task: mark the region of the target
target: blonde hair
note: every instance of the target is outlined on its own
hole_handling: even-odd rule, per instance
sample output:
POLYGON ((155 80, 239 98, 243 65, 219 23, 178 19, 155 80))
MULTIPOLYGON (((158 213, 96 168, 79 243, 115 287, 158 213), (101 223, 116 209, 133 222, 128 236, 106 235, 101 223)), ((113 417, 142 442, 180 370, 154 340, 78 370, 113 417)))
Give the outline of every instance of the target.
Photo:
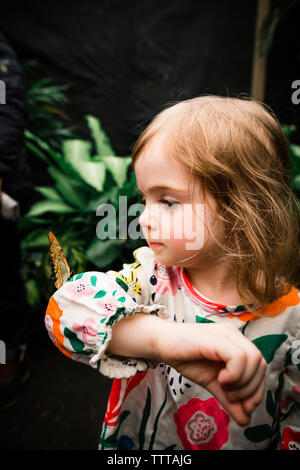
POLYGON ((234 271, 237 289, 242 300, 253 311, 249 300, 254 298, 260 306, 267 305, 289 292, 293 286, 299 286, 298 274, 300 256, 299 243, 299 210, 298 201, 289 186, 287 166, 289 161, 289 153, 287 143, 279 122, 269 107, 248 97, 199 96, 195 98, 169 104, 155 117, 141 134, 134 145, 131 154, 133 165, 141 152, 154 136, 161 132, 166 137, 168 153, 190 171, 205 198, 209 193, 217 201, 218 215, 224 223, 225 233, 224 255, 221 259, 228 260, 234 271))

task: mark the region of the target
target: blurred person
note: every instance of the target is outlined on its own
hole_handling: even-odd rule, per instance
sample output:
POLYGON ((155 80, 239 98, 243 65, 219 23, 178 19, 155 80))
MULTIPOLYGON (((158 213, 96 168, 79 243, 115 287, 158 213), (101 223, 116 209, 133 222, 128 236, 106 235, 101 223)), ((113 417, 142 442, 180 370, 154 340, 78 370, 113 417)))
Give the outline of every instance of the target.
POLYGON ((29 168, 24 141, 24 133, 26 118, 25 92, 20 65, 14 51, 4 36, 0 32, 0 77, 2 88, 0 111, 0 198, 1 202, 0 221, 1 267, 0 322, 0 338, 5 344, 5 363, 0 365, 0 410, 14 403, 23 385, 29 377, 28 346, 30 339, 30 309, 26 302, 24 286, 20 274, 21 256, 17 222, 20 215, 22 215, 29 209, 31 189, 29 168))

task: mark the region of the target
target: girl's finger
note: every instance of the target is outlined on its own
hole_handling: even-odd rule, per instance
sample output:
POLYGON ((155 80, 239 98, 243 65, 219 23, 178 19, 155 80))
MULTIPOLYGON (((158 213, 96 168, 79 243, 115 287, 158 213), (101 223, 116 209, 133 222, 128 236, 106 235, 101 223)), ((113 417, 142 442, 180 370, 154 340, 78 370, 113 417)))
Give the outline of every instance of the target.
POLYGON ((252 382, 258 371, 261 366, 262 359, 265 362, 260 352, 256 346, 252 342, 246 338, 236 329, 236 334, 230 332, 230 339, 239 347, 243 350, 245 355, 245 359, 243 365, 243 371, 241 376, 238 381, 231 383, 224 379, 223 373, 219 378, 222 385, 224 389, 228 388, 236 390, 243 388, 252 382))
POLYGON ((218 375, 218 381, 222 386, 226 384, 231 388, 241 388, 241 382, 248 359, 248 355, 244 348, 235 342, 234 342, 225 338, 222 341, 222 350, 219 349, 218 352, 219 360, 225 363, 225 368, 222 369, 218 375))
POLYGON ((234 390, 230 390, 226 395, 229 401, 231 402, 243 400, 252 397, 259 388, 264 381, 266 369, 265 362, 263 358, 258 365, 253 375, 249 381, 243 386, 239 389, 234 390))
POLYGON ((216 379, 207 387, 207 388, 213 396, 214 395, 222 406, 240 426, 247 426, 250 422, 250 413, 248 411, 250 404, 246 404, 248 405, 244 409, 243 402, 231 403, 227 400, 224 390, 220 386, 216 379))
POLYGON ((265 389, 265 379, 260 385, 256 392, 249 398, 245 400, 242 402, 243 408, 246 413, 250 415, 262 400, 264 395, 265 389))

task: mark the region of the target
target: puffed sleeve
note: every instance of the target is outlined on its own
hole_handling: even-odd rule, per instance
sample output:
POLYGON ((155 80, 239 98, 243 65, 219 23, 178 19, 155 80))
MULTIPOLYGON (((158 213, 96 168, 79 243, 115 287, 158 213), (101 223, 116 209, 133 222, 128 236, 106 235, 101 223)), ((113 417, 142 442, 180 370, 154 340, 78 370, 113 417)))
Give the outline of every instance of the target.
POLYGON ((137 270, 136 261, 130 265, 124 265, 119 278, 115 271, 101 272, 85 272, 74 276, 52 295, 49 301, 45 316, 45 323, 49 336, 57 348, 68 357, 97 369, 103 374, 111 378, 126 378, 134 375, 139 371, 143 371, 150 367, 155 368, 159 362, 138 358, 129 358, 105 354, 112 335, 112 326, 122 318, 140 313, 154 315, 164 319, 170 318, 165 306, 157 304, 148 305, 146 301, 142 304, 141 300, 146 300, 149 294, 146 279, 147 277, 143 268, 137 270), (135 270, 134 284, 136 288, 129 288, 125 281, 133 270, 135 270))
MULTIPOLYGON (((282 383, 281 399, 279 403, 280 415, 280 433, 281 439, 278 448, 282 450, 300 450, 300 330, 298 325, 298 333, 293 338, 287 353, 286 362, 286 367, 281 379, 282 383)), ((300 310, 299 312, 298 320, 300 317, 300 310)))

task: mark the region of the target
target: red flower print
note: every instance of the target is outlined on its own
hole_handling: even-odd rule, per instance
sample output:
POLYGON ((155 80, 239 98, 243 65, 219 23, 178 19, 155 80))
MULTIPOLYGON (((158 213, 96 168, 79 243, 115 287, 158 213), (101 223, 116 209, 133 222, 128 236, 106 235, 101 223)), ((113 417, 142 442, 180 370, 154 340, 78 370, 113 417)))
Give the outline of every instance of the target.
POLYGON ((229 437, 228 426, 230 419, 228 414, 220 408, 218 401, 214 397, 204 401, 196 398, 193 398, 179 408, 174 415, 174 419, 177 426, 177 432, 183 444, 185 449, 198 450, 218 450, 226 443, 229 437))
POLYGON ((300 450, 300 432, 296 432, 291 429, 290 427, 286 427, 283 432, 282 443, 280 450, 300 450))
POLYGON ((300 387, 298 386, 292 386, 292 391, 296 394, 300 396, 300 387))
POLYGON ((114 379, 113 382, 110 394, 107 408, 104 420, 104 422, 110 426, 114 426, 118 423, 121 407, 125 399, 131 390, 135 388, 143 379, 147 373, 148 369, 140 373, 137 373, 133 376, 126 379, 114 379))

